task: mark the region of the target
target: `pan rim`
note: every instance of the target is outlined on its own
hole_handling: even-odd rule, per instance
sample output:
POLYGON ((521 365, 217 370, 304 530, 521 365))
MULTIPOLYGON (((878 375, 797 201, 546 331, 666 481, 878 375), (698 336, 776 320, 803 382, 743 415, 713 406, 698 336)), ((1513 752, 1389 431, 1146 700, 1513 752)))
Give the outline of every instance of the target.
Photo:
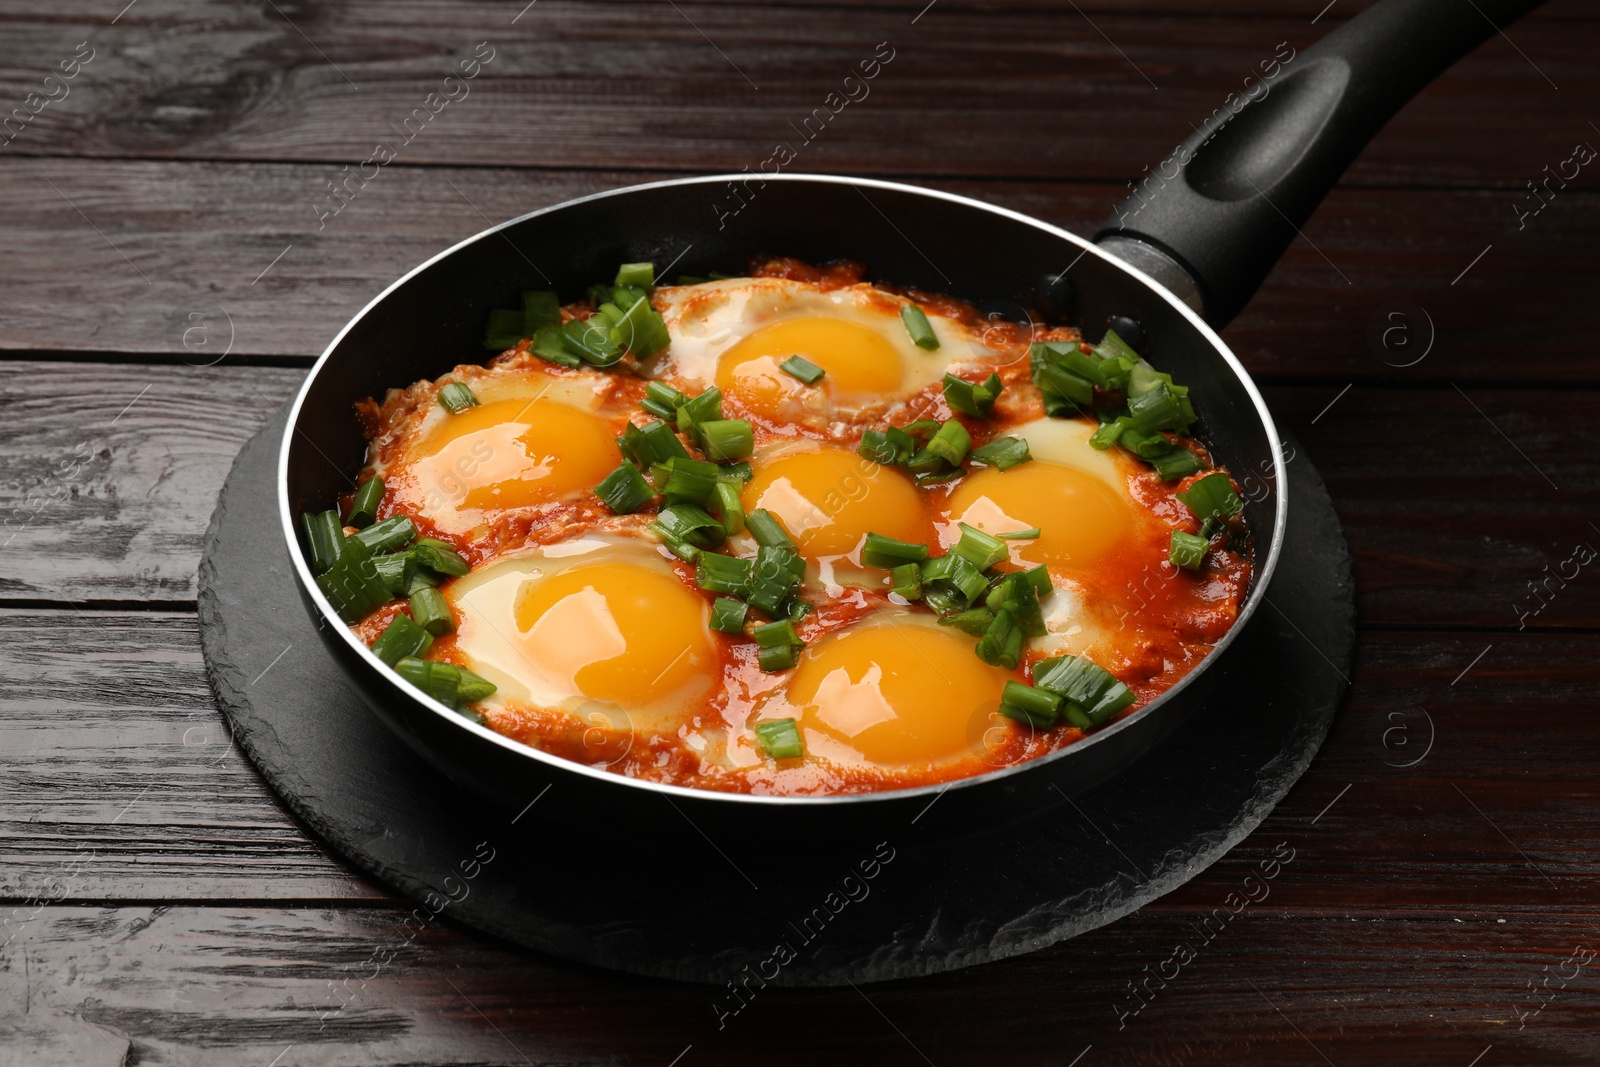
POLYGON ((1149 275, 1084 238, 1025 214, 954 193, 881 179, 800 172, 757 177, 764 182, 846 185, 932 198, 1027 225, 1079 247, 1081 256, 1093 255, 1123 272, 1165 301, 1197 330, 1235 375, 1253 404, 1265 432, 1274 463, 1271 481, 1276 493, 1273 535, 1253 574, 1252 588, 1229 630, 1185 676, 1145 706, 1075 743, 1041 756, 978 774, 913 788, 820 796, 763 795, 694 788, 630 777, 558 757, 472 722, 406 682, 378 659, 341 619, 316 584, 300 545, 289 501, 289 456, 304 404, 322 370, 350 331, 409 280, 468 246, 528 220, 583 204, 653 189, 751 181, 749 173, 728 173, 667 179, 600 191, 540 208, 489 227, 433 255, 386 286, 338 331, 308 372, 289 411, 278 458, 276 481, 280 526, 297 580, 328 626, 332 627, 351 653, 387 682, 395 693, 512 754, 566 773, 575 773, 606 784, 698 802, 740 804, 761 807, 831 807, 850 804, 903 802, 923 797, 935 799, 951 789, 973 788, 1053 765, 1158 713, 1216 663, 1250 622, 1263 601, 1281 556, 1288 514, 1288 482, 1282 442, 1271 413, 1249 373, 1221 337, 1195 311, 1149 275))

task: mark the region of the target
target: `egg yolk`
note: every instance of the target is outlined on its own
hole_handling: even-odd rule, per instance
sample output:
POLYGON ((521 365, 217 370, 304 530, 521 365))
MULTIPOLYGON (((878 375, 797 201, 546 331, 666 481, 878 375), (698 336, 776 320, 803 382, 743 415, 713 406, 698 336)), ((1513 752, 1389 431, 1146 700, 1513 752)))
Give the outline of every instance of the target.
POLYGON ((440 421, 411 463, 416 489, 424 495, 420 511, 429 518, 456 508, 481 509, 514 508, 550 502, 593 487, 622 461, 613 428, 603 419, 565 403, 551 400, 510 399, 479 405, 440 421))
POLYGON ((920 492, 900 471, 863 459, 851 450, 831 446, 789 453, 758 465, 742 496, 746 512, 761 507, 778 517, 796 542, 802 554, 812 558, 847 555, 855 551, 867 533, 874 532, 897 539, 925 543, 932 539, 920 492))
MULTIPOLYGON (((1029 564, 1046 563, 1066 568, 1087 566, 1130 537, 1134 519, 1128 501, 1102 480, 1075 467, 1036 460, 1004 472, 992 467, 968 476, 948 499, 948 516, 993 535, 1036 528, 1042 532, 1036 540, 1012 542, 1014 558, 1029 564)), ((957 535, 953 529, 946 538, 953 542, 957 535)))
POLYGON ((528 667, 547 685, 626 708, 640 707, 666 696, 697 698, 710 691, 715 654, 707 625, 707 603, 670 575, 637 564, 593 561, 526 581, 521 588, 514 609, 520 649, 528 667))
POLYGON ((837 631, 804 650, 788 685, 788 698, 810 749, 829 758, 848 758, 883 765, 938 762, 978 751, 1009 672, 982 662, 973 653, 970 638, 931 626, 885 621, 837 631))
POLYGON ((864 324, 847 319, 824 316, 807 316, 780 320, 758 329, 727 350, 719 359, 717 383, 722 392, 753 412, 775 418, 783 417, 810 387, 779 369, 781 362, 797 354, 826 372, 819 385, 834 399, 870 400, 895 395, 901 388, 903 368, 901 353, 881 333, 864 324))

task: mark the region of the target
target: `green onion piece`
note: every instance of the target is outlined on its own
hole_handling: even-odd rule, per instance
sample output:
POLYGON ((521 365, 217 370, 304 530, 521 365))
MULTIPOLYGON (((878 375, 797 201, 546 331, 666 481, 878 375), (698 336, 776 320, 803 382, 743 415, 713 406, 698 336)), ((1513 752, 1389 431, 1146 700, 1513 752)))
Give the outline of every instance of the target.
POLYGON ((451 382, 442 387, 438 395, 438 402, 452 414, 459 414, 479 403, 471 389, 463 383, 457 382, 451 382))
POLYGON ((306 539, 313 574, 322 574, 331 568, 338 559, 344 539, 343 529, 336 511, 329 510, 322 512, 302 512, 302 524, 306 539))
POLYGON ((998 437, 985 445, 971 451, 971 459, 988 467, 997 467, 1001 470, 1009 470, 1034 458, 1034 453, 1030 453, 1027 443, 1020 437, 998 437))
POLYGON ((981 637, 993 623, 994 613, 990 608, 980 606, 939 618, 939 624, 952 626, 975 637, 981 637))
POLYGON ((710 504, 715 496, 718 483, 718 469, 714 463, 685 457, 676 457, 652 468, 651 474, 657 490, 665 495, 668 504, 692 503, 704 506, 710 504))
POLYGON ((571 320, 561 327, 561 339, 568 352, 584 362, 600 367, 611 366, 621 359, 623 349, 611 336, 611 330, 604 317, 597 316, 587 320, 571 320))
POLYGON ((398 554, 406 557, 406 566, 403 572, 404 587, 394 595, 409 595, 424 586, 437 587, 442 579, 439 574, 420 564, 415 553, 409 551, 398 554))
POLYGON ((1124 429, 1125 424, 1118 419, 1101 425, 1091 437, 1089 442, 1092 447, 1102 451, 1110 449, 1117 441, 1124 429))
POLYGON ((1202 568, 1210 544, 1206 538, 1175 530, 1171 534, 1169 553, 1169 560, 1176 566, 1184 569, 1195 570, 1202 568))
POLYGON ((890 572, 891 591, 909 601, 921 598, 923 592, 922 585, 921 569, 916 563, 907 563, 892 568, 890 572))
POLYGON ((1218 471, 1198 479, 1190 485, 1188 489, 1174 495, 1201 521, 1216 517, 1228 517, 1239 513, 1243 508, 1243 502, 1233 488, 1226 473, 1218 471))
POLYGON ((1061 712, 1069 724, 1083 731, 1087 731, 1093 728, 1094 724, 1083 710, 1076 704, 1068 702, 1063 705, 1061 712))
POLYGON ((701 548, 685 541, 667 536, 656 523, 650 527, 662 536, 664 546, 680 559, 688 563, 693 564, 697 562, 702 552, 701 548))
POLYGON ((1196 455, 1187 449, 1175 448, 1171 453, 1153 458, 1150 462, 1152 468, 1163 480, 1170 481, 1177 480, 1201 469, 1202 463, 1196 455))
POLYGON ((646 289, 654 288, 655 282, 653 262, 623 263, 616 273, 614 284, 636 286, 646 289))
POLYGON ((1096 351, 1108 356, 1118 356, 1136 364, 1141 361, 1141 357, 1113 330, 1107 329, 1096 351))
POLYGON ((432 643, 433 638, 425 628, 403 613, 397 613, 382 633, 371 645, 372 652, 387 665, 392 666, 405 657, 420 657, 432 643))
POLYGON ((741 460, 753 452, 753 430, 748 420, 741 419, 707 421, 699 424, 699 438, 707 457, 714 461, 741 460))
POLYGON ((1034 528, 1030 529, 998 534, 997 537, 1003 540, 1035 540, 1039 538, 1042 532, 1040 528, 1034 528))
POLYGON ((924 350, 937 350, 940 346, 939 340, 925 314, 918 306, 908 303, 901 308, 901 318, 913 343, 924 350))
POLYGON ((413 558, 409 552, 398 552, 373 557, 373 565, 379 577, 392 598, 407 595, 416 571, 413 558))
POLYGON ((431 538, 418 538, 411 550, 419 564, 443 575, 458 577, 466 575, 470 570, 470 564, 449 543, 431 538))
POLYGON ((749 482, 753 477, 753 468, 747 460, 721 466, 718 477, 720 481, 742 485, 749 482))
POLYGON ((316 578, 317 585, 345 622, 356 623, 393 598, 378 574, 366 545, 352 537, 342 539, 338 557, 326 572, 316 578))
POLYGON ((891 427, 884 430, 870 429, 864 431, 857 452, 863 458, 888 466, 898 466, 908 461, 916 448, 916 441, 902 429, 891 427))
POLYGON ((1020 660, 1023 638, 1023 632, 1015 616, 1008 610, 1003 609, 996 612, 993 620, 978 642, 975 651, 984 662, 1014 670, 1020 660))
POLYGON ((461 670, 452 664, 408 657, 400 660, 394 664, 395 671, 408 682, 448 707, 455 708, 460 700, 461 670))
POLYGON ((533 338, 542 329, 549 326, 559 326, 561 322, 560 302, 556 293, 551 291, 522 290, 523 337, 533 338))
POLYGON ((1009 548, 997 538, 965 523, 959 523, 960 538, 950 551, 966 559, 981 571, 1009 558, 1009 548))
POLYGON ((779 369, 784 372, 808 385, 813 385, 824 377, 826 372, 822 368, 798 355, 793 355, 783 360, 779 365, 779 369))
POLYGON ((749 603, 770 616, 777 616, 790 593, 805 576, 805 561, 792 549, 781 546, 761 546, 758 550, 751 579, 748 597, 749 603))
POLYGON ((369 526, 375 521, 376 512, 385 490, 383 479, 375 476, 369 479, 360 486, 353 498, 345 521, 347 525, 362 528, 369 526))
POLYGON ((595 487, 594 492, 615 514, 633 514, 650 501, 654 494, 654 489, 641 473, 631 463, 624 461, 595 487))
POLYGON ((434 636, 439 636, 456 631, 456 622, 450 606, 438 589, 424 585, 410 595, 409 602, 412 617, 416 624, 434 636))
POLYGON ((1002 692, 1001 714, 1041 729, 1047 728, 1057 721, 1063 700, 1059 694, 1008 679, 1002 692))
POLYGON ((691 428, 707 422, 722 420, 722 395, 719 389, 713 386, 687 401, 678 408, 677 429, 681 432, 688 432, 691 428))
POLYGON ((679 541, 692 546, 712 548, 719 546, 726 540, 725 528, 700 507, 689 504, 676 504, 661 509, 653 526, 668 542, 679 541))
POLYGON ((1025 637, 1044 637, 1047 631, 1044 621, 1038 592, 1032 580, 1026 574, 1014 572, 1002 578, 989 592, 985 599, 986 606, 995 611, 1007 610, 1015 617, 1025 637))
MULTIPOLYGON (((713 602, 709 624, 711 629, 724 633, 735 634, 742 633, 748 613, 748 605, 741 600, 723 596, 713 602)), ((703 553, 702 558, 710 557, 711 553, 703 553)))
POLYGON ((466 668, 458 668, 458 686, 457 690, 458 700, 464 704, 484 699, 495 692, 497 687, 492 683, 466 668))
POLYGON ((522 311, 516 310, 496 309, 490 311, 486 325, 482 346, 487 350, 499 352, 515 347, 524 337, 524 316, 522 311))
POLYGON ((748 595, 751 582, 752 560, 724 555, 713 552, 701 552, 696 561, 696 582, 699 587, 709 592, 744 597, 748 595))
POLYGON ((861 561, 863 565, 888 569, 907 563, 919 563, 928 558, 930 549, 924 544, 911 543, 869 532, 861 545, 861 561))
POLYGON ((556 325, 547 325, 537 330, 531 350, 535 355, 547 362, 575 369, 583 362, 568 349, 563 339, 564 335, 561 327, 556 325))
POLYGON ((1129 416, 1132 420, 1134 429, 1143 434, 1149 434, 1164 430, 1186 433, 1189 427, 1180 400, 1164 382, 1158 382, 1155 387, 1137 397, 1130 397, 1128 402, 1129 416))
POLYGON ((796 546, 779 520, 765 509, 754 509, 745 516, 746 527, 759 545, 770 547, 783 547, 793 550, 796 546))
POLYGON ((926 597, 936 610, 963 610, 987 589, 989 580, 976 566, 960 555, 950 553, 943 556, 928 560, 921 564, 921 575, 926 597))
POLYGON ((1034 686, 1058 692, 1070 705, 1076 705, 1092 725, 1099 725, 1135 701, 1134 695, 1110 673, 1090 661, 1072 656, 1065 656, 1041 662, 1034 667, 1033 676, 1034 686))
POLYGON ((794 718, 784 718, 760 723, 755 726, 754 730, 760 747, 766 756, 774 760, 800 758, 804 755, 803 744, 794 718))
POLYGON ((952 410, 971 416, 982 418, 988 417, 996 400, 1005 387, 998 375, 993 373, 981 384, 969 383, 954 375, 946 373, 943 380, 944 395, 952 410))
POLYGON ((929 418, 917 420, 900 429, 915 442, 924 443, 932 437, 941 427, 942 423, 936 419, 929 418))
POLYGON ((696 285, 703 284, 711 280, 709 277, 704 277, 695 275, 681 274, 677 276, 676 284, 680 286, 696 285))
POLYGON ((1033 586, 1038 596, 1043 597, 1053 592, 1053 585, 1045 565, 1041 564, 1022 572, 1023 577, 1027 578, 1033 586))
POLYGON ((754 627, 752 633, 759 647, 758 661, 762 671, 773 672, 794 668, 803 643, 794 630, 792 621, 783 619, 767 624, 754 627))
POLYGON ((417 528, 410 518, 402 515, 397 515, 371 526, 352 535, 353 539, 359 541, 373 554, 387 553, 401 548, 410 543, 417 534, 417 528))
POLYGON ((663 319, 650 303, 648 297, 641 292, 627 307, 625 312, 607 315, 608 319, 614 319, 609 336, 613 344, 623 346, 637 358, 643 359, 667 347, 670 343, 670 338, 663 319))
POLYGON ((796 595, 791 597, 782 607, 782 614, 792 622, 799 622, 816 609, 813 605, 796 595))
POLYGON ((617 443, 624 456, 643 470, 651 469, 657 464, 676 458, 689 458, 688 452, 669 424, 659 420, 653 420, 642 427, 629 423, 617 443))
POLYGON ((654 379, 646 386, 646 397, 640 402, 643 409, 664 419, 675 420, 677 409, 688 399, 683 393, 667 383, 654 379))
POLYGON ((965 458, 971 443, 969 433, 959 421, 952 419, 942 424, 939 429, 927 443, 924 450, 952 466, 959 466, 965 458))
POLYGON ((715 495, 719 520, 730 536, 737 535, 745 529, 745 518, 742 506, 740 485, 724 480, 719 476, 715 489, 715 495))

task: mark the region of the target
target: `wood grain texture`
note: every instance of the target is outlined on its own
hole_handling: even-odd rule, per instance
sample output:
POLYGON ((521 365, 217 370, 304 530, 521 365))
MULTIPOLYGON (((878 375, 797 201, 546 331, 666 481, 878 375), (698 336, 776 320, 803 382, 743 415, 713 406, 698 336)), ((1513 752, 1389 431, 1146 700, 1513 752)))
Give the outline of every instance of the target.
MULTIPOLYGON (((355 166, 439 88, 453 64, 487 41, 496 52, 465 98, 449 105, 400 151, 404 163, 606 168, 753 169, 885 41, 895 58, 803 151, 798 167, 831 171, 1125 180, 1156 164, 1284 43, 1303 49, 1323 33, 1312 8, 1234 20, 1103 9, 1091 18, 1063 4, 1053 10, 938 6, 912 24, 921 6, 605 5, 546 0, 517 18, 521 3, 408 2, 138 5, 111 26, 102 7, 77 0, 40 15, 10 14, 0 39, 0 99, 22 102, 52 65, 86 40, 97 51, 64 98, 44 109, 6 150, 21 155, 317 161, 355 166)), ((1520 186, 1590 135, 1582 105, 1597 88, 1585 22, 1538 12, 1515 27, 1515 45, 1496 37, 1425 91, 1366 152, 1349 177, 1355 182, 1520 186)), ((1562 0, 1568 16, 1594 12, 1575 0, 1562 0)))
MULTIPOLYGON (((1361 614, 1366 623, 1516 628, 1600 625, 1595 566, 1568 563, 1580 544, 1600 548, 1596 484, 1588 457, 1600 447, 1600 394, 1592 391, 1380 388, 1362 383, 1340 397, 1341 384, 1270 387, 1267 398, 1284 428, 1297 435, 1333 490, 1356 560, 1361 614)), ((0 594, 15 599, 192 601, 203 532, 234 452, 292 392, 303 372, 291 368, 17 363, 0 382, 0 510, 11 544, 0 555, 0 594)))
MULTIPOLYGON (((0 159, 0 176, 10 192, 9 224, 0 231, 0 282, 7 288, 0 352, 76 351, 105 358, 120 353, 198 366, 250 356, 286 356, 308 363, 367 302, 410 268, 492 223, 562 201, 657 175, 388 167, 320 230, 313 206, 330 171, 327 167, 0 159)), ((1398 384, 1591 380, 1600 324, 1589 311, 1589 296, 1600 284, 1600 198, 1576 190, 1558 198, 1519 232, 1510 192, 1340 189, 1322 206, 1252 304, 1224 334, 1251 371, 1278 380, 1311 376, 1398 384), (1508 360, 1507 353, 1524 351, 1530 332, 1540 337, 1537 360, 1508 360), (1399 321, 1386 317, 1403 301, 1422 309, 1399 321), (1431 332, 1432 352, 1416 366, 1400 367, 1423 349, 1431 332)), ((1114 185, 939 181, 929 184, 1031 214, 1080 233, 1091 232, 1117 201, 1114 185)))

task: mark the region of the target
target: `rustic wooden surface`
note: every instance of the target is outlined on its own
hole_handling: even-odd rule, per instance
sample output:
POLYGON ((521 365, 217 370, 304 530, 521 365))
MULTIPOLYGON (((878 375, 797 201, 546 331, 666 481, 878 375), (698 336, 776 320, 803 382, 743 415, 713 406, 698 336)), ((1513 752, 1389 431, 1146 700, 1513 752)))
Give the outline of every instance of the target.
POLYGON ((1564 561, 1600 540, 1599 198, 1587 169, 1519 228, 1528 183, 1600 136, 1593 6, 1557 0, 1453 69, 1396 119, 1352 169, 1227 336, 1330 485, 1356 556, 1362 631, 1352 694, 1321 757, 1255 836, 1182 889, 1111 927, 1028 957, 938 978, 842 991, 765 992, 720 1030, 708 990, 601 974, 512 950, 438 920, 408 943, 397 924, 407 905, 326 853, 295 825, 231 744, 205 687, 192 604, 203 528, 234 451, 292 394, 304 368, 344 321, 398 273, 486 224, 575 195, 664 175, 753 166, 884 40, 895 59, 795 162, 797 168, 898 177, 985 198, 1084 231, 1279 44, 1302 48, 1365 3, 1167 0, 874 0, 852 4, 472 2, 264 3, 63 0, 48 6, 0 3, 0 113, 18 105, 86 41, 95 56, 0 154, 6 208, 0 230, 0 668, 0 1062, 121 1062, 145 1064, 657 1064, 862 1062, 956 1064, 1587 1064, 1599 1061, 1600 907, 1599 575, 1564 561), (466 98, 450 105, 338 215, 317 226, 326 182, 363 160, 481 40, 497 49, 466 98), (1208 943, 1197 926, 1281 843, 1295 852, 1270 889, 1208 943), (1410 302, 1414 342, 1434 341, 1421 363, 1372 349, 1368 332, 1399 301, 1410 302), (1180 942, 1199 952, 1137 1012, 1129 985, 1159 971, 1180 942), (365 961, 386 946, 395 958, 374 974, 365 961))

